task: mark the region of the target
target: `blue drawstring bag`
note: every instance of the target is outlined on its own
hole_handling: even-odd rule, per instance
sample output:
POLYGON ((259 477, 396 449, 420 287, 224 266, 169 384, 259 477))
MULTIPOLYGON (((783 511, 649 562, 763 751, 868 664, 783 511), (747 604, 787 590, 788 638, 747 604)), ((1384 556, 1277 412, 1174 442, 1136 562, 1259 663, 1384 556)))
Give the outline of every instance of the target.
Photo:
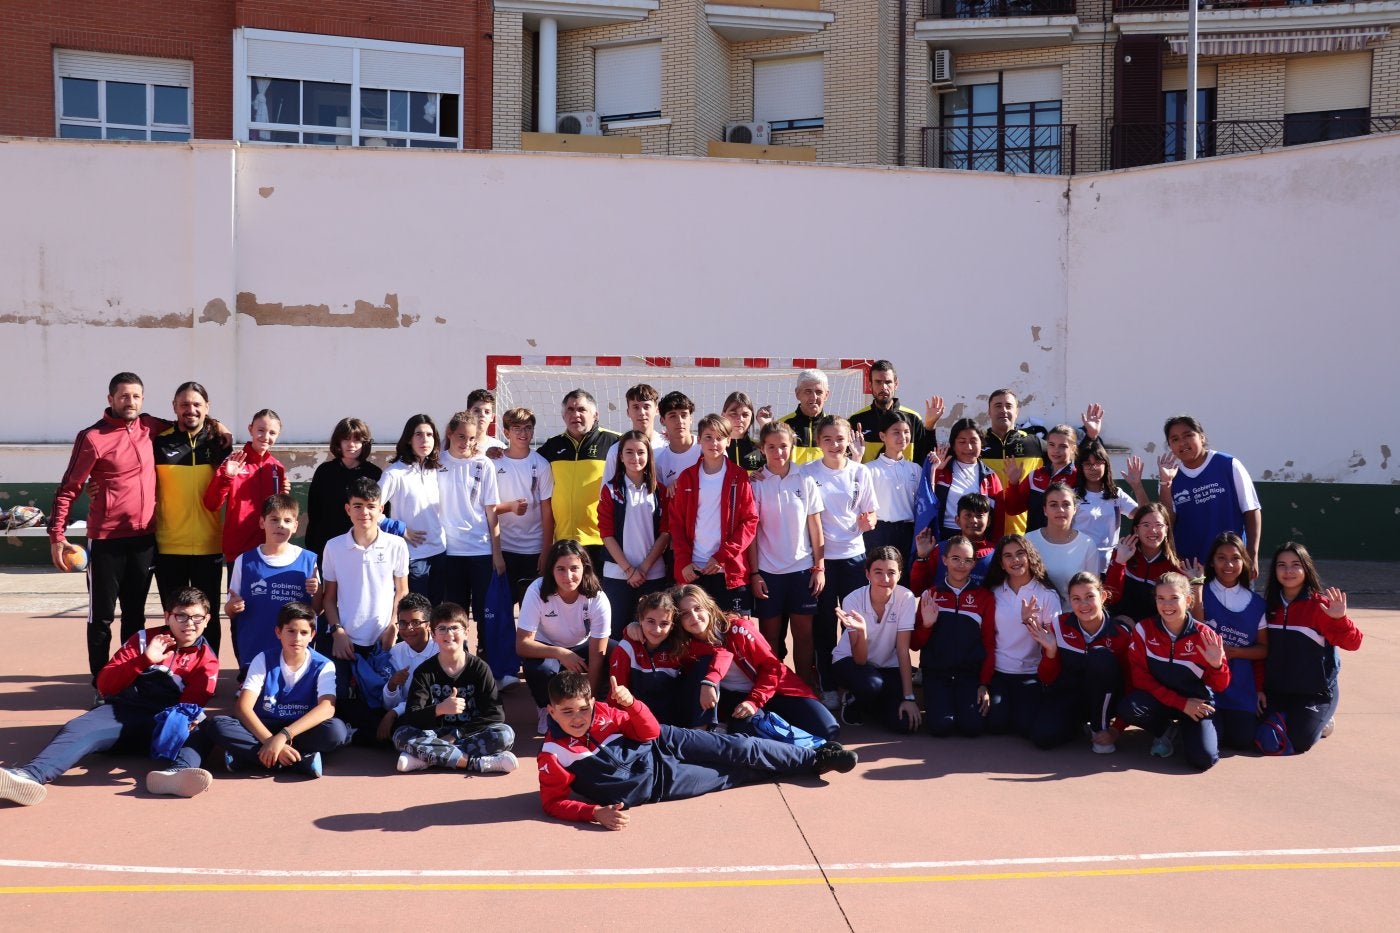
POLYGON ((482 627, 482 631, 487 649, 487 661, 495 678, 499 681, 504 676, 513 676, 519 671, 521 662, 515 651, 514 595, 507 574, 493 572, 487 591, 485 602, 485 617, 482 627))
POLYGON ((1291 755, 1295 752, 1288 735, 1285 716, 1279 712, 1269 712, 1258 721, 1255 743, 1261 753, 1267 756, 1291 755))
POLYGON ((181 749, 189 738, 194 725, 203 717, 204 712, 201 706, 189 703, 181 703, 161 710, 155 717, 150 749, 150 754, 153 759, 166 761, 175 759, 181 749))
POLYGON ((354 680, 361 699, 369 708, 383 710, 382 692, 385 685, 394 672, 394 667, 390 652, 377 643, 369 656, 357 655, 354 664, 354 680))
POLYGON ((759 710, 752 718, 754 729, 759 736, 802 748, 816 749, 825 745, 828 740, 813 735, 800 728, 789 723, 778 714, 759 710))

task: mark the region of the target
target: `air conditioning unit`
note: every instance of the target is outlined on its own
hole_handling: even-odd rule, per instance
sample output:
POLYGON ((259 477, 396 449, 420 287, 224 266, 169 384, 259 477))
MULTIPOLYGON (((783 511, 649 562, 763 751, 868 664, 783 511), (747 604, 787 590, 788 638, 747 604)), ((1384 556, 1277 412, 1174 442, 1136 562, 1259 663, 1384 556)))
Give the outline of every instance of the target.
POLYGON ((602 134, 602 126, 596 111, 581 111, 579 112, 567 112, 559 114, 556 121, 556 132, 561 134, 598 136, 602 134))
POLYGON ((769 145, 771 136, 771 126, 766 122, 748 122, 744 123, 729 123, 726 127, 724 137, 725 142, 759 145, 769 145))
POLYGON ((937 49, 932 51, 931 60, 931 74, 930 83, 934 86, 945 86, 952 85, 954 81, 954 73, 953 52, 949 49, 937 49))

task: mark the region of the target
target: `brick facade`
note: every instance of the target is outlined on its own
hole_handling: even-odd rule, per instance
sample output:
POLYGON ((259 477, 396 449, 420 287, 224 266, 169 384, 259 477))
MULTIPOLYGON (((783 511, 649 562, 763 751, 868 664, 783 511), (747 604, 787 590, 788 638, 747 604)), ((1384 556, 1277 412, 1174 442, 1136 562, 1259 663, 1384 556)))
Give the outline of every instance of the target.
POLYGON ((314 4, 298 0, 128 0, 119 3, 72 0, 63 4, 7 4, 1 7, 0 34, 4 36, 4 53, 0 58, 0 135, 52 136, 55 132, 54 48, 62 48, 187 60, 194 62, 194 137, 226 140, 233 136, 233 31, 237 26, 460 47, 465 50, 463 146, 488 149, 492 143, 492 20, 490 0, 323 0, 314 4))

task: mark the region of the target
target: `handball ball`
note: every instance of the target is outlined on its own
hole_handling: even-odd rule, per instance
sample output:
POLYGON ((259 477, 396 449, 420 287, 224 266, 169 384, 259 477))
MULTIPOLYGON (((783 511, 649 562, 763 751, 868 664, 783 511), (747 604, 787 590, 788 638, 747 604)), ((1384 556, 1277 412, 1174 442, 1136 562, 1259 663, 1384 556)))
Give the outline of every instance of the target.
POLYGON ((61 561, 66 571, 71 572, 80 572, 86 569, 88 562, 88 554, 82 547, 68 542, 64 547, 62 551, 61 561))

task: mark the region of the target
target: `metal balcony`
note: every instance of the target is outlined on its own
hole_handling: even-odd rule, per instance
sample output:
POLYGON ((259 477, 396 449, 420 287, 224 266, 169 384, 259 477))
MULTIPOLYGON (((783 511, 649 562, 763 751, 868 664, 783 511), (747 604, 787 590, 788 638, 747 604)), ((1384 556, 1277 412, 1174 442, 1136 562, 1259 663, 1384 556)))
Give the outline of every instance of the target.
POLYGON ((1050 124, 1033 126, 1013 125, 923 127, 923 165, 927 167, 1016 173, 1066 175, 1075 173, 1075 124, 1050 124))

